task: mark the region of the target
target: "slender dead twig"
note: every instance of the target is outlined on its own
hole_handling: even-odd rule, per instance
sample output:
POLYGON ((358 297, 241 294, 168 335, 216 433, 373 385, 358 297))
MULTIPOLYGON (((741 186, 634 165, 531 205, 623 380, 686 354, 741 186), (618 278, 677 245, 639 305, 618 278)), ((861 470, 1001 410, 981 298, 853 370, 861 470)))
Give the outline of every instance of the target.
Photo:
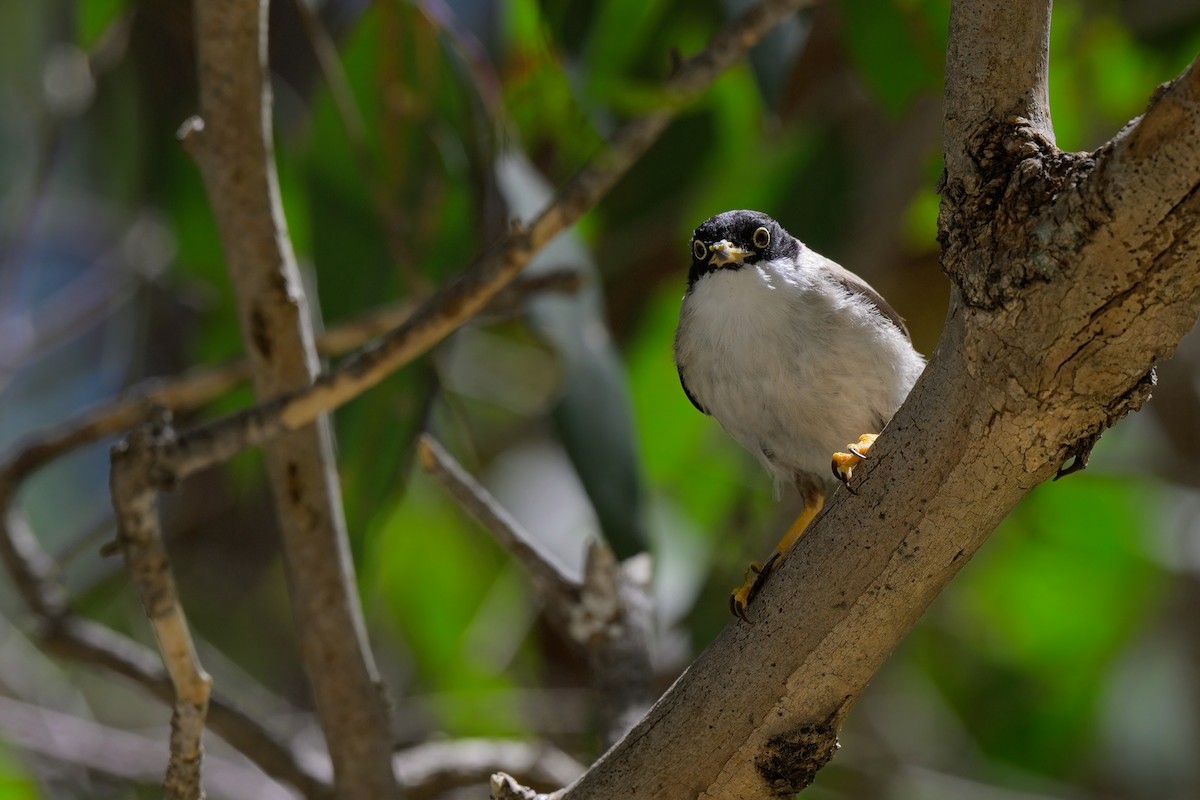
POLYGON ((583 576, 575 575, 532 536, 431 436, 425 433, 418 442, 418 456, 423 469, 439 481, 466 512, 481 522, 530 574, 534 589, 554 627, 587 658, 605 746, 611 745, 640 719, 654 698, 649 650, 653 622, 648 555, 640 555, 619 565, 607 545, 593 541, 587 551, 583 576))
MULTIPOLYGON (((146 783, 156 781, 161 771, 160 742, 147 736, 106 726, 91 720, 0 697, 0 736, 19 748, 60 761, 129 780, 146 783)), ((225 759, 210 759, 207 768, 213 795, 237 799, 252 797, 258 800, 292 800, 294 793, 245 764, 225 759)))
POLYGON ((552 605, 576 599, 583 584, 583 577, 560 561, 556 554, 546 549, 485 489, 455 460, 435 438, 424 433, 418 440, 418 458, 423 470, 438 480, 464 510, 481 523, 508 552, 513 555, 530 576, 538 594, 552 605))
POLYGON ((155 500, 156 492, 149 478, 153 463, 150 453, 168 429, 160 425, 150 424, 136 431, 113 450, 110 479, 112 496, 118 523, 118 542, 147 616, 150 620, 174 689, 175 698, 171 724, 170 755, 163 785, 165 795, 173 800, 198 800, 204 797, 201 775, 203 731, 211 687, 211 679, 200 664, 181 605, 161 534, 155 500))
MULTIPOLYGON (((34 642, 51 655, 104 669, 128 679, 161 701, 171 705, 174 698, 174 689, 159 656, 144 646, 104 626, 83 618, 70 609, 65 590, 57 578, 57 566, 39 545, 22 514, 8 504, 10 494, 0 480, 0 507, 6 510, 0 520, 0 555, 24 602, 35 616, 34 642)), ((230 700, 214 693, 210 699, 209 724, 214 731, 275 779, 292 785, 308 798, 328 795, 328 786, 297 758, 296 754, 256 720, 236 707, 230 700)))
POLYGON ((487 781, 496 770, 503 767, 518 775, 523 782, 540 785, 563 785, 575 779, 584 768, 573 758, 552 745, 488 739, 461 739, 448 741, 424 743, 397 753, 394 760, 397 777, 409 800, 433 800, 454 789, 477 786, 487 781))

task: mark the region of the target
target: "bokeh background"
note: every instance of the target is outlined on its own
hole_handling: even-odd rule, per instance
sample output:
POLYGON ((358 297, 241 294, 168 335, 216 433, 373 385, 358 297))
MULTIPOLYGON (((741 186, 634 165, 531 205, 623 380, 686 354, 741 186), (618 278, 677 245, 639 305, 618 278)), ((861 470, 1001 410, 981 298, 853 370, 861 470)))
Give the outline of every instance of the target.
MULTIPOLYGON (((796 509, 794 499, 773 500, 769 479, 679 389, 670 351, 693 227, 709 215, 736 206, 767 210, 804 241, 868 278, 906 318, 919 350, 933 350, 949 295, 935 241, 947 0, 828 1, 783 26, 693 105, 612 193, 530 268, 581 274, 585 288, 509 302, 336 414, 339 463, 362 600, 392 702, 398 746, 435 738, 484 735, 551 740, 586 763, 598 753, 585 668, 543 623, 523 572, 413 464, 415 434, 432 429, 531 531, 576 564, 589 537, 605 535, 623 556, 645 542, 655 554, 656 678, 664 688, 729 619, 726 598, 750 558, 764 555, 796 509)), ((1153 402, 1103 437, 1086 472, 1035 489, 940 598, 876 679, 845 727, 841 752, 807 794, 820 799, 1194 798, 1200 795, 1200 342, 1193 335, 1161 369, 1153 402)), ((500 238, 510 216, 531 216, 623 121, 658 106, 674 53, 694 54, 744 2, 705 0, 413 0, 275 0, 270 11, 277 154, 288 224, 321 325, 350 320, 381 305, 422 298, 500 238)), ((214 225, 196 172, 173 135, 197 105, 190 5, 169 0, 48 0, 0 3, 0 448, 144 379, 235 359, 242 349, 214 225)), ((225 691, 299 743, 315 741, 260 460, 253 452, 192 480, 164 502, 172 553, 205 665, 225 691)), ((121 681, 38 653, 17 595, 0 581, 0 798, 155 797, 157 774, 85 767, 36 747, 32 732, 75 719, 165 740, 167 712, 121 681)), ((1093 150, 1143 108, 1150 93, 1200 53, 1200 3, 1190 0, 1059 0, 1051 34, 1051 104, 1060 147, 1093 150)), ((113 532, 105 446, 93 446, 38 473, 19 498, 43 545, 59 559, 76 609, 149 643, 148 627, 118 560, 98 555, 113 532)), ((244 389, 183 420, 186 425, 251 403, 244 389)))

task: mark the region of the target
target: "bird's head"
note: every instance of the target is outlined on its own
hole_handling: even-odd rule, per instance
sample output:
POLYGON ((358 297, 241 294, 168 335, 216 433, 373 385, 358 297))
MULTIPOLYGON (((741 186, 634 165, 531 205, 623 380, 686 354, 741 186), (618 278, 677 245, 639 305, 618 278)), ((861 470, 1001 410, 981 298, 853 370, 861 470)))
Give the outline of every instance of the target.
POLYGON ((691 242, 692 262, 689 274, 689 286, 705 275, 722 269, 737 270, 743 266, 795 255, 799 244, 777 221, 759 211, 736 210, 722 213, 710 218, 695 229, 691 242))

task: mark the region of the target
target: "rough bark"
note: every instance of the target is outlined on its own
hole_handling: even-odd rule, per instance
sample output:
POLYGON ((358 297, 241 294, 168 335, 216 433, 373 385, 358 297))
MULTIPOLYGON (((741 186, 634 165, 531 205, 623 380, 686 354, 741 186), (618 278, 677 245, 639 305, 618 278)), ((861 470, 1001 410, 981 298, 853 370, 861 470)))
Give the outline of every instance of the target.
MULTIPOLYGON (((252 365, 254 391, 261 399, 308 385, 320 370, 306 300, 289 240, 279 196, 271 136, 271 102, 266 70, 266 0, 210 0, 196 4, 197 36, 202 120, 187 125, 185 142, 199 164, 214 213, 235 292, 243 336, 252 365)), ((265 458, 283 539, 283 549, 302 657, 333 764, 338 796, 348 798, 384 798, 398 794, 391 764, 391 736, 385 702, 365 633, 348 547, 328 418, 321 414, 313 422, 265 445, 265 458)))

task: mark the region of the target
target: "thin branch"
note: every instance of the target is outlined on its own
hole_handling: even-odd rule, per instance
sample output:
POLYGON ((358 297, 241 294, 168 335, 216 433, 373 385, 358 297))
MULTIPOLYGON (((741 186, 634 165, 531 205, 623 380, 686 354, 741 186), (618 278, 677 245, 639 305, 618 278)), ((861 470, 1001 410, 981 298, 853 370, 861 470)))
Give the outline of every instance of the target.
POLYGON ((431 436, 425 433, 417 443, 420 465, 446 488, 463 509, 487 528, 530 574, 533 586, 552 625, 588 659, 596 705, 601 719, 603 746, 612 745, 644 715, 654 698, 649 652, 653 627, 653 608, 650 595, 649 557, 644 554, 618 565, 608 546, 592 541, 587 551, 583 576, 574 575, 533 537, 431 436))
MULTIPOLYGON (((164 703, 172 704, 174 696, 173 688, 158 656, 142 645, 108 628, 81 617, 70 610, 65 591, 57 579, 58 567, 42 549, 20 513, 8 505, 6 492, 1 492, 5 500, 0 506, 8 510, 0 520, 0 554, 24 601, 36 617, 35 641, 44 650, 54 656, 101 668, 126 678, 164 703)), ((209 716, 212 729, 275 779, 291 784, 307 797, 319 797, 328 794, 328 787, 301 762, 293 751, 277 739, 255 719, 240 710, 226 698, 214 693, 210 700, 209 716)))
POLYGON ((583 773, 583 767, 567 754, 549 744, 532 744, 514 741, 479 739, 464 739, 421 744, 397 753, 394 760, 398 780, 410 800, 433 800, 455 789, 478 786, 486 782, 501 767, 513 773, 524 782, 550 786, 566 785, 583 773))
MULTIPOLYGON (((157 782, 161 774, 161 742, 143 735, 105 726, 93 721, 0 697, 0 735, 17 747, 69 764, 73 764, 127 780, 146 783, 157 782)), ((295 794, 245 764, 210 756, 205 767, 212 794, 233 799, 252 798, 259 800, 290 800, 295 794)))
MULTIPOLYGON (((141 645, 105 627, 73 614, 66 614, 41 631, 39 643, 51 655, 103 668, 131 680, 164 703, 172 704, 174 692, 169 676, 163 670, 160 658, 141 645)), ((264 727, 260 721, 242 710, 228 698, 214 692, 210 698, 208 712, 209 728, 275 780, 289 784, 307 798, 321 798, 331 795, 330 786, 295 752, 264 727)))
POLYGON ((464 510, 481 523, 529 574, 538 594, 553 606, 576 600, 582 585, 582 577, 560 561, 556 554, 548 550, 502 507, 496 499, 470 475, 461 466, 436 439, 426 433, 418 439, 418 459, 423 469, 440 482, 464 510))
MULTIPOLYGON (((245 358, 219 365, 197 367, 170 378, 149 378, 123 391, 120 396, 100 403, 63 422, 27 435, 11 449, 0 467, 0 478, 16 485, 52 460, 108 436, 123 432, 148 419, 157 407, 167 408, 175 416, 195 410, 233 389, 250 378, 250 361, 245 358)), ((411 301, 381 306, 329 328, 316 339, 316 348, 323 357, 341 356, 392 330, 410 318, 416 306, 411 301)), ((574 271, 560 270, 517 279, 488 306, 487 313, 506 318, 516 315, 524 298, 539 292, 575 292, 582 286, 582 278, 574 271)))
POLYGON ((148 453, 157 446, 164 429, 148 424, 127 438, 125 442, 112 450, 111 491, 118 522, 118 540, 129 571, 146 613, 152 624, 175 694, 170 741, 170 756, 163 786, 165 795, 173 800, 201 800, 204 796, 201 773, 202 759, 202 736, 212 681, 199 662, 183 610, 179 603, 176 586, 161 534, 155 500, 156 493, 148 478, 153 462, 148 453))

